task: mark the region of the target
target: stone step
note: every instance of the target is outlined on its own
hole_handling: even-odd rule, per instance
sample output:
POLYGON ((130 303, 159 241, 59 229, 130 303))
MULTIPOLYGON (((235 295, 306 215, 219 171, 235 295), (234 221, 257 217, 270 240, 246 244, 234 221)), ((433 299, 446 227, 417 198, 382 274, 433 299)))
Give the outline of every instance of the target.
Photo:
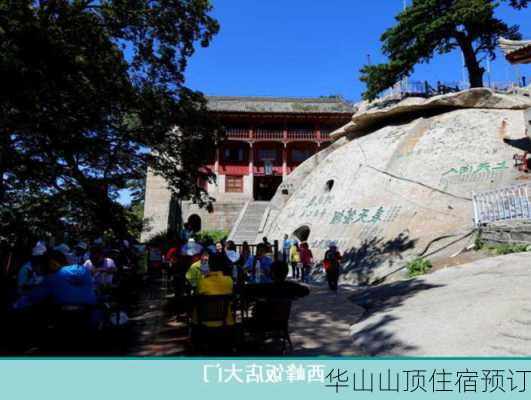
POLYGON ((230 235, 229 239, 237 243, 243 243, 241 242, 246 241, 252 245, 255 241, 263 216, 269 205, 269 202, 251 202, 242 212, 243 215, 240 215, 238 224, 230 235))

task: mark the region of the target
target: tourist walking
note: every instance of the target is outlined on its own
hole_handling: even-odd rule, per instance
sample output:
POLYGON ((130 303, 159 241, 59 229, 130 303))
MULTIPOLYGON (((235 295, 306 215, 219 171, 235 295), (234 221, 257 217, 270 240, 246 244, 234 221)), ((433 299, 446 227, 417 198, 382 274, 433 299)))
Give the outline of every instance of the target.
POLYGON ((329 249, 326 251, 323 262, 323 267, 326 272, 329 289, 337 293, 339 275, 340 273, 340 261, 341 257, 339 252, 335 244, 330 244, 329 249))
POLYGON ((298 244, 298 243, 295 239, 292 243, 290 250, 289 257, 289 261, 292 267, 292 278, 294 279, 298 279, 301 274, 300 273, 300 264, 301 260, 300 255, 300 250, 298 244))
POLYGON ((251 252, 250 247, 247 241, 244 241, 242 245, 242 247, 240 255, 240 263, 242 266, 245 265, 248 259, 251 255, 251 252))
POLYGON ((313 265, 313 254, 309 247, 307 242, 301 243, 300 254, 300 258, 302 265, 302 275, 301 280, 308 283, 311 270, 311 266, 313 265))
POLYGON ((289 263, 289 254, 292 242, 291 239, 290 241, 287 234, 284 235, 283 245, 283 249, 282 254, 283 258, 283 262, 287 264, 289 263))

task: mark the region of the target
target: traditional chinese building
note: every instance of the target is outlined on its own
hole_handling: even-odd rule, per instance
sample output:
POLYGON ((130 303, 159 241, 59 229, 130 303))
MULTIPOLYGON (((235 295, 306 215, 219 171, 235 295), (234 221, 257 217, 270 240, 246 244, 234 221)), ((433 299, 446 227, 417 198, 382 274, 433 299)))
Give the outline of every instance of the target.
POLYGON ((330 133, 349 122, 353 113, 353 105, 337 97, 308 98, 241 97, 208 97, 208 107, 211 113, 220 120, 226 129, 226 140, 216 149, 208 163, 216 175, 216 184, 205 183, 205 188, 216 200, 213 214, 188 202, 170 205, 171 197, 164 180, 148 172, 146 188, 145 217, 150 221, 150 229, 143 234, 144 239, 156 233, 179 225, 181 221, 189 221, 198 229, 220 229, 231 230, 237 220, 245 220, 239 240, 245 239, 254 241, 257 228, 270 200, 286 177, 296 169, 298 165, 331 143, 330 133))
POLYGON ((531 40, 521 41, 510 40, 501 38, 499 41, 500 48, 501 48, 505 55, 507 60, 512 64, 527 64, 531 63, 531 40))

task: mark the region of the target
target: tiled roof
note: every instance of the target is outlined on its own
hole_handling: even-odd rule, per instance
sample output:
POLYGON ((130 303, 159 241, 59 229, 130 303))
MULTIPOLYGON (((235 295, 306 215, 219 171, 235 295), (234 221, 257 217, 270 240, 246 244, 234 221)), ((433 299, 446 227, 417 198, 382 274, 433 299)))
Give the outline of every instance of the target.
POLYGON ((531 40, 521 41, 511 40, 500 38, 499 41, 499 45, 501 49, 509 61, 516 63, 527 63, 531 62, 531 40))
POLYGON ((349 114, 353 114, 353 105, 340 97, 299 98, 295 97, 240 97, 218 96, 207 96, 208 108, 213 111, 226 112, 275 113, 326 113, 349 114))

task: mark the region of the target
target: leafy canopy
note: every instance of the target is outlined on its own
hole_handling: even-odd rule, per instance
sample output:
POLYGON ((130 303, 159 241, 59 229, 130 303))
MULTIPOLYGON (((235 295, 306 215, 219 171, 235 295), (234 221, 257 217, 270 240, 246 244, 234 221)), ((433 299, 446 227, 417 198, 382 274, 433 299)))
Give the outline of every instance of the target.
POLYGON ((218 125, 205 117, 206 103, 203 95, 185 87, 184 77, 187 61, 197 45, 207 46, 219 29, 218 23, 209 14, 212 8, 208 0, 167 0, 151 1, 129 0, 52 0, 46 1, 0 0, 0 171, 0 238, 12 237, 14 232, 48 230, 54 225, 80 224, 98 231, 110 229, 118 236, 128 235, 128 212, 117 201, 120 190, 134 187, 140 196, 148 163, 154 172, 167 178, 176 194, 204 202, 210 200, 197 184, 198 178, 212 179, 213 174, 205 166, 209 151, 215 144, 220 133, 218 125), (172 128, 180 126, 179 135, 172 128), (160 157, 152 158, 150 150, 160 157), (44 208, 48 213, 38 214, 44 208))
MULTIPOLYGON (((484 0, 413 0, 413 4, 396 16, 397 24, 384 32, 381 38, 383 54, 389 58, 387 63, 363 66, 361 80, 368 85, 363 97, 372 100, 382 91, 392 86, 409 75, 413 71, 416 64, 429 62, 435 54, 446 54, 457 48, 462 50, 469 73, 470 82, 472 87, 482 86, 482 78, 484 70, 480 65, 481 54, 494 60, 497 43, 500 36, 516 39, 520 38, 517 26, 510 26, 494 16, 494 11, 499 5, 498 1, 484 0)), ((508 4, 518 9, 528 6, 528 0, 511 0, 508 4)))

